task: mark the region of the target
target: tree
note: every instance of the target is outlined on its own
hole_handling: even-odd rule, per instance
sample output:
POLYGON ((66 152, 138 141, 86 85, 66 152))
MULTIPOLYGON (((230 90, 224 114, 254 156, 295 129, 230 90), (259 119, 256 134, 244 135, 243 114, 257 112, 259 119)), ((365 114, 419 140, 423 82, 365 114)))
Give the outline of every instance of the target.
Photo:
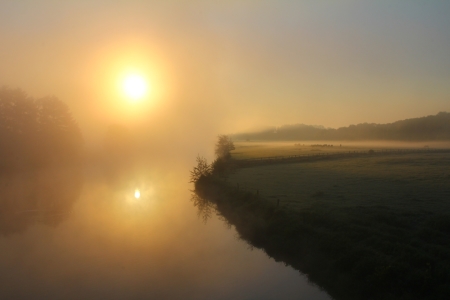
POLYGON ((0 168, 7 169, 46 165, 51 162, 63 162, 77 163, 81 157, 83 142, 81 133, 66 104, 54 97, 49 97, 36 100, 30 97, 22 90, 3 87, 0 91, 0 168))
POLYGON ((83 144, 83 140, 81 132, 76 122, 72 116, 69 108, 66 104, 55 97, 48 97, 37 100, 36 103, 38 110, 38 117, 41 142, 45 143, 44 151, 53 153, 55 158, 56 157, 72 160, 80 155, 83 144))
POLYGON ((215 147, 215 153, 218 159, 229 159, 231 156, 230 152, 235 149, 234 143, 233 142, 229 136, 225 135, 218 135, 218 140, 215 147))
POLYGON ((191 178, 190 182, 195 183, 201 178, 210 176, 212 172, 211 166, 207 164, 207 160, 203 157, 197 156, 197 165, 191 172, 191 178))
POLYGON ((4 166, 9 165, 14 165, 22 163, 27 163, 31 160, 32 152, 36 150, 37 141, 39 130, 39 125, 37 119, 37 108, 33 99, 27 96, 26 93, 19 89, 10 89, 3 86, 0 90, 0 165, 4 166))

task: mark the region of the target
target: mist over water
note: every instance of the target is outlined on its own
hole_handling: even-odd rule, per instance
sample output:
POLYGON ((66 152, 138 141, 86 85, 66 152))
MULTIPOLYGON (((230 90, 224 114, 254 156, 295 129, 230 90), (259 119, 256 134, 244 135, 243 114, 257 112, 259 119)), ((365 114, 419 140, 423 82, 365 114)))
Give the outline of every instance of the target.
MULTIPOLYGON (((177 161, 178 167, 171 165, 164 169, 164 160, 156 159, 153 165, 147 162, 123 172, 124 176, 105 176, 105 171, 91 167, 86 169, 82 187, 71 205, 70 213, 61 222, 50 226, 40 219, 33 219, 19 232, 0 236, 0 249, 2 253, 0 260, 2 295, 8 299, 78 299, 82 298, 135 299, 295 299, 301 297, 309 299, 329 299, 327 295, 308 283, 305 277, 296 271, 272 260, 260 250, 250 248, 245 242, 238 239, 233 228, 227 228, 223 221, 214 216, 205 224, 190 201, 190 191, 192 187, 188 182, 189 163, 177 161), (134 197, 137 189, 140 193, 140 198, 134 197)), ((55 197, 62 199, 67 196, 67 189, 55 190, 55 197)), ((63 178, 49 186, 63 187, 63 178)), ((29 183, 24 175, 21 184, 21 190, 29 183)), ((2 178, 3 186, 8 179, 2 178)), ((10 189, 17 189, 17 184, 10 189)))
POLYGON ((385 135, 379 124, 449 111, 450 30, 450 2, 370 1, 323 3, 319 1, 97 1, 1 0, 0 8, 0 207, 0 299, 291 299, 329 299, 326 294, 308 283, 305 277, 239 240, 236 231, 215 215, 204 224, 190 198, 189 173, 198 154, 211 163, 218 134, 238 134, 263 128, 268 132, 251 137, 243 133, 233 158, 248 158, 252 156, 288 155, 323 153, 330 148, 295 147, 293 143, 342 145, 344 150, 357 151, 357 147, 398 148, 450 147, 450 115, 445 113, 446 123, 428 123, 434 126, 408 126, 406 131, 415 135, 418 127, 425 128, 412 143, 398 142, 396 134, 385 135), (372 142, 363 142, 369 136, 365 133, 348 140, 353 134, 323 135, 318 131, 363 123, 353 129, 366 128, 369 121, 372 142), (282 133, 285 124, 317 124, 305 138, 282 133), (265 148, 268 140, 278 141, 265 148))

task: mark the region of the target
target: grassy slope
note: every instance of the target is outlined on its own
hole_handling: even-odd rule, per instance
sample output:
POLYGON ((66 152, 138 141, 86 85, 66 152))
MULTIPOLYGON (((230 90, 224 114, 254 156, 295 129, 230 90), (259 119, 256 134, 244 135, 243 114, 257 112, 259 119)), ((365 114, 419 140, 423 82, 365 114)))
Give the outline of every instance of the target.
MULTIPOLYGON (((381 291, 385 294, 404 299, 425 297, 436 299, 450 295, 450 156, 446 154, 406 154, 388 156, 345 159, 285 165, 272 165, 241 169, 228 179, 233 185, 239 183, 241 188, 254 192, 258 190, 261 197, 272 203, 279 199, 283 209, 289 213, 291 225, 302 240, 302 248, 307 243, 321 255, 309 257, 322 265, 325 270, 318 277, 329 277, 338 281, 339 276, 350 278, 365 286, 360 290, 369 292, 381 291)), ((276 233, 289 238, 291 229, 284 227, 276 233)))

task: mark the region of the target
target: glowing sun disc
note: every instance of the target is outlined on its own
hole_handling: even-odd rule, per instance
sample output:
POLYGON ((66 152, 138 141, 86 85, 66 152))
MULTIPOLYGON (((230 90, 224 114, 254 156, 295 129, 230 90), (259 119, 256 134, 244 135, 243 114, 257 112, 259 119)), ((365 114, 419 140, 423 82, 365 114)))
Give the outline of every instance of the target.
POLYGON ((148 87, 146 80, 141 76, 139 75, 130 75, 125 78, 125 79, 123 83, 123 88, 125 95, 133 99, 140 99, 146 94, 148 87))
POLYGON ((135 198, 138 199, 140 198, 140 191, 137 189, 136 188, 134 195, 135 198))

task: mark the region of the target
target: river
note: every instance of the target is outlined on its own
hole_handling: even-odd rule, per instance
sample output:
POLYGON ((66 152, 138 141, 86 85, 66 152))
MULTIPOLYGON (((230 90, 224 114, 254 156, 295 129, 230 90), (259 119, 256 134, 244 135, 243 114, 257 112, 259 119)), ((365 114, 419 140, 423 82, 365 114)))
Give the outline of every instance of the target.
POLYGON ((276 262, 261 250, 251 248, 246 242, 239 239, 235 230, 214 214, 206 223, 197 215, 197 211, 190 199, 189 168, 173 167, 143 168, 139 171, 108 178, 94 168, 84 171, 82 182, 60 171, 6 175, 1 176, 0 253, 0 298, 5 299, 302 299, 323 300, 331 297, 309 282, 305 276, 280 262, 276 262))

